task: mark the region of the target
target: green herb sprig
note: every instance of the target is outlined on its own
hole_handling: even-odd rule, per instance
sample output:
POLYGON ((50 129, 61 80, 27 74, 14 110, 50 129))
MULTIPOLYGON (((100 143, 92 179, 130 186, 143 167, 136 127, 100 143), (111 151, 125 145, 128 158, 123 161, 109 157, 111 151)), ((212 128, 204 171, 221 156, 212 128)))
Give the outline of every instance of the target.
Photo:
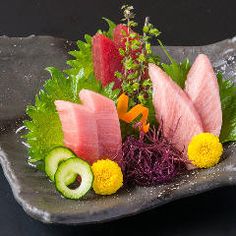
POLYGON ((150 40, 154 37, 158 37, 160 35, 160 31, 152 25, 149 21, 149 17, 145 17, 145 22, 143 28, 143 35, 136 34, 132 29, 138 25, 134 20, 135 15, 133 11, 134 10, 133 6, 125 5, 121 7, 124 17, 122 20, 127 28, 127 32, 123 31, 122 33, 124 37, 125 44, 125 48, 119 48, 120 55, 124 58, 122 60, 123 68, 123 72, 117 71, 114 75, 122 81, 122 89, 130 98, 130 107, 139 103, 146 105, 152 94, 151 82, 147 74, 147 67, 149 62, 157 63, 159 59, 152 54, 152 53, 150 40))

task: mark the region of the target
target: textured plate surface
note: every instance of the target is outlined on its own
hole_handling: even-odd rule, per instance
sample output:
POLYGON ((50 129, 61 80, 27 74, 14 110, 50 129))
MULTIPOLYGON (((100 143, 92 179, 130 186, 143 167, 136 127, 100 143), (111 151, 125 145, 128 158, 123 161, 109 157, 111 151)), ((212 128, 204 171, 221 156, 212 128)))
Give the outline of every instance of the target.
MULTIPOLYGON (((29 166, 26 161, 27 157, 27 150, 21 142, 19 134, 14 133, 20 127, 25 116, 24 112, 26 104, 33 103, 36 93, 48 77, 48 73, 43 70, 47 66, 56 66, 60 68, 64 68, 69 44, 64 40, 51 37, 41 36, 32 36, 25 38, 10 38, 2 36, 0 40, 0 154, 0 160, 5 174, 11 186, 15 198, 28 214, 41 221, 49 223, 78 224, 100 222, 135 214, 151 208, 159 206, 171 201, 188 196, 193 195, 218 187, 226 185, 236 184, 236 148, 235 144, 231 144, 225 147, 224 159, 220 164, 213 168, 205 170, 191 172, 187 175, 180 177, 170 184, 147 188, 141 187, 136 187, 132 189, 123 189, 117 194, 107 197, 96 196, 91 192, 81 201, 66 200, 57 193, 52 183, 50 183, 44 174, 29 166)), ((236 72, 236 38, 207 46, 191 47, 168 47, 174 57, 178 60, 188 57, 192 61, 198 53, 206 53, 211 59, 216 70, 224 73, 227 78, 232 77, 236 72)), ((159 49, 155 47, 155 50, 158 54, 159 49)))

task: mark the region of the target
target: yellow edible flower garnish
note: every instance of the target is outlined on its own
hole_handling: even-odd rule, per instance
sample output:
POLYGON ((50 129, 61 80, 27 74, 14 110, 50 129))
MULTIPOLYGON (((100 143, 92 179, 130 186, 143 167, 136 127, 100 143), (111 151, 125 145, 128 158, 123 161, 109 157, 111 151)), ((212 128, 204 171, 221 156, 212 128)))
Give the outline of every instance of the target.
POLYGON ((120 166, 115 162, 111 160, 107 159, 105 160, 99 160, 92 165, 92 171, 94 176, 93 187, 95 193, 102 195, 110 195, 114 193, 120 188, 122 187, 123 183, 123 175, 120 166))
POLYGON ((194 165, 200 168, 208 168, 213 166, 217 164, 219 161, 223 151, 223 147, 221 143, 220 142, 218 137, 210 133, 201 133, 193 137, 188 147, 188 158, 192 163, 194 165))

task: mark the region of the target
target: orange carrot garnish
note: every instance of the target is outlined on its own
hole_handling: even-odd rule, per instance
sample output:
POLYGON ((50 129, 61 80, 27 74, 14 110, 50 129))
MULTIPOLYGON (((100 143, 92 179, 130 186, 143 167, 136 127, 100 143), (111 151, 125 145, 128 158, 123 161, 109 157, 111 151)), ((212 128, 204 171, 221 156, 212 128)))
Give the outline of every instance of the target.
POLYGON ((150 124, 148 123, 147 122, 149 111, 149 109, 140 104, 137 105, 132 108, 128 111, 128 107, 129 97, 123 93, 118 99, 117 108, 117 110, 119 118, 120 119, 127 123, 130 123, 140 115, 142 115, 141 120, 140 118, 141 127, 142 131, 146 132, 144 133, 148 132, 150 124))

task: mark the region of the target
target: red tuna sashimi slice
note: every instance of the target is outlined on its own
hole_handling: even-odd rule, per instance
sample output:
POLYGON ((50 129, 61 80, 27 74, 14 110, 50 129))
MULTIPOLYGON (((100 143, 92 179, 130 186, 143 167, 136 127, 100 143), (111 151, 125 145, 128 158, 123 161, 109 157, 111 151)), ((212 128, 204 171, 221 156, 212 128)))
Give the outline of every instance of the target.
POLYGON ((171 139, 173 143, 180 151, 185 150, 185 155, 189 143, 194 135, 204 132, 203 131, 202 123, 200 117, 195 108, 192 102, 181 88, 162 70, 157 66, 153 64, 149 64, 149 74, 153 84, 153 104, 155 109, 156 115, 158 122, 163 124, 163 132, 166 137, 171 139))
POLYGON ((91 163, 95 162, 99 158, 98 147, 97 128, 96 124, 96 120, 94 119, 94 115, 89 109, 84 106, 70 102, 57 100, 55 102, 56 108, 59 114, 59 116, 62 126, 64 137, 64 142, 65 146, 69 148, 78 156, 91 163))
POLYGON ((92 43, 92 50, 93 60, 94 70, 95 76, 97 80, 101 81, 102 85, 105 86, 111 82, 115 82, 115 87, 120 87, 120 82, 114 75, 116 71, 120 71, 122 70, 122 66, 121 61, 122 59, 117 48, 112 40, 101 34, 97 33, 93 38, 92 43))
POLYGON ((122 142, 120 124, 116 108, 114 102, 110 99, 97 93, 93 92, 89 90, 84 89, 80 91, 79 96, 84 106, 90 109, 94 114, 95 120, 96 118, 98 140, 99 156, 102 158, 110 158, 117 157, 121 147, 122 142))
POLYGON ((209 132, 219 136, 221 128, 222 122, 222 114, 218 83, 213 69, 210 61, 205 54, 198 55, 187 76, 186 84, 185 90, 188 95, 192 101, 200 116, 203 124, 203 128, 205 132, 209 132))

